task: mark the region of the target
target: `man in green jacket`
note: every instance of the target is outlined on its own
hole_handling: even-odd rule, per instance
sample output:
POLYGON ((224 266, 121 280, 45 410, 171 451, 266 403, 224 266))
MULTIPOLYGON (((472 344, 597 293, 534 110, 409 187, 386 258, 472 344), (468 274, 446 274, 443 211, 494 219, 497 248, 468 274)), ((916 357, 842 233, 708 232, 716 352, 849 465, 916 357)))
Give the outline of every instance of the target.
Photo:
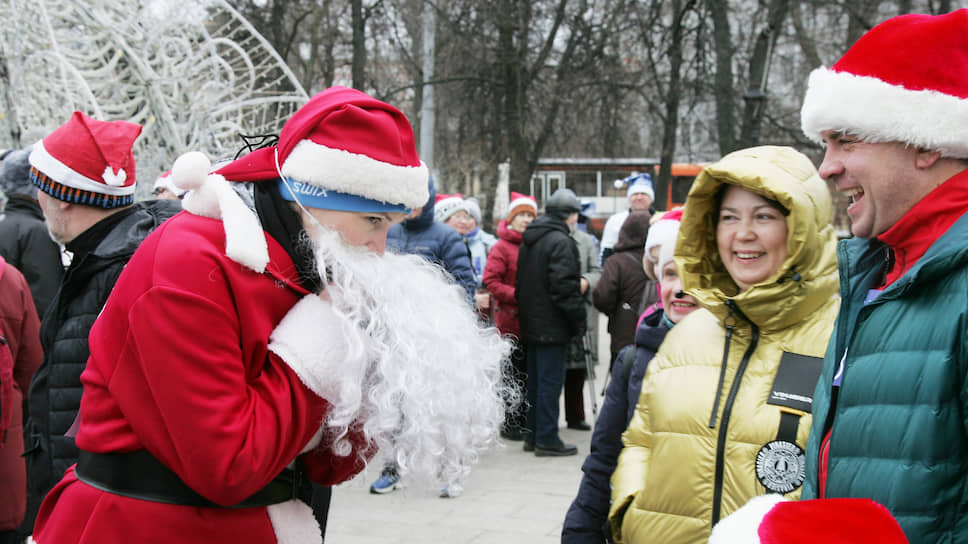
POLYGON ((869 30, 835 65, 812 72, 801 113, 804 132, 827 148, 819 173, 851 198, 848 213, 854 238, 840 243, 838 250, 842 303, 813 402, 814 423, 809 440, 803 498, 864 497, 885 505, 898 520, 911 543, 968 542, 968 294, 968 126, 968 9, 939 16, 913 15, 897 16, 869 30))

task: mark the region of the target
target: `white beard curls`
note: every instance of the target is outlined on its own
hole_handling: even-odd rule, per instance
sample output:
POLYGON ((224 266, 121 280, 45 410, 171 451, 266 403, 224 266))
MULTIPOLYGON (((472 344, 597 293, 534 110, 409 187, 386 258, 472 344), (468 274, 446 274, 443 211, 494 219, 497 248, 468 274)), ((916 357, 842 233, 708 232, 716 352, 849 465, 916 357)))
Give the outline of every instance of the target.
POLYGON ((313 235, 318 271, 328 277, 327 291, 340 322, 347 355, 340 367, 341 374, 333 404, 324 424, 335 455, 348 456, 352 450, 346 436, 348 427, 356 427, 361 421, 365 438, 376 443, 384 459, 395 461, 401 474, 409 474, 426 483, 460 484, 483 450, 495 444, 507 403, 519 404, 521 393, 501 380, 512 346, 495 328, 482 325, 466 298, 465 292, 439 267, 413 255, 387 253, 382 256, 368 250, 345 245, 337 232, 319 227, 313 235))

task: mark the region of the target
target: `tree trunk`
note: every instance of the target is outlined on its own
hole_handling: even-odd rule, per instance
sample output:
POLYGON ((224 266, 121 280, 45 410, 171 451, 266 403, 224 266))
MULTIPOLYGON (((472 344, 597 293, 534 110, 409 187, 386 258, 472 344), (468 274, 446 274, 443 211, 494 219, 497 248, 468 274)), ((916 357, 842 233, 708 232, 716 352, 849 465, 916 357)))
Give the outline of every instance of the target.
POLYGON ((788 10, 789 0, 771 0, 768 8, 767 25, 758 35, 749 67, 749 89, 744 95, 745 106, 740 145, 745 148, 758 145, 762 118, 767 102, 767 83, 773 48, 779 35, 781 26, 788 10))
POLYGON ((735 96, 732 66, 734 52, 728 15, 728 0, 706 0, 713 22, 713 32, 716 62, 716 67, 714 77, 714 93, 716 108, 716 124, 720 155, 724 155, 738 148, 734 130, 735 124, 735 96))
MULTIPOLYGON (((660 167, 656 186, 667 187, 667 192, 671 192, 671 165, 674 159, 677 139, 679 110, 682 91, 681 86, 681 72, 683 60, 683 21, 686 14, 695 6, 695 0, 688 0, 683 7, 681 0, 672 0, 673 19, 672 24, 672 38, 668 48, 669 74, 670 79, 665 97, 664 121, 660 154, 660 167)), ((666 195, 656 195, 656 203, 657 209, 666 206, 666 195)))
POLYGON ((791 3, 791 17, 794 28, 797 41, 806 60, 806 65, 812 70, 821 66, 824 64, 818 52, 814 37, 808 33, 803 23, 803 15, 800 1, 795 1, 791 3))
POLYGON ((354 88, 365 91, 366 89, 365 73, 366 59, 365 36, 365 20, 363 12, 362 0, 351 0, 352 18, 352 84, 354 88))

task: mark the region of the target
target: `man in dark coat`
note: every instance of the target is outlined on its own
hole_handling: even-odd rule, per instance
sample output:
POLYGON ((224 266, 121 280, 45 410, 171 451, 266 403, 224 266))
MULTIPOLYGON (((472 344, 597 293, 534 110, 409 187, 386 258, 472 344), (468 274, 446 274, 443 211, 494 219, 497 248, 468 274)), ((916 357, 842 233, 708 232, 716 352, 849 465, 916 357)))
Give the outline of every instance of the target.
POLYGON ((0 189, 7 197, 6 206, 0 206, 2 217, 0 221, 0 255, 21 272, 28 283, 38 316, 42 319, 48 306, 59 288, 63 270, 59 246, 51 239, 45 224, 43 214, 37 202, 36 189, 30 182, 28 157, 31 150, 24 149, 8 152, 0 165, 0 189))
POLYGON ((528 402, 527 426, 529 433, 523 446, 526 451, 534 449, 536 456, 564 456, 577 454, 577 447, 563 443, 558 434, 559 400, 564 380, 567 343, 574 337, 584 334, 586 323, 586 311, 580 287, 580 260, 578 250, 569 233, 577 221, 581 203, 571 190, 559 189, 546 202, 546 214, 532 222, 524 232, 517 263, 518 269, 515 292, 519 305, 519 318, 522 342, 525 346, 528 371, 528 402))
POLYGON ((25 452, 28 468, 28 509, 23 528, 31 531, 41 500, 77 460, 78 451, 71 436, 65 436, 77 416, 82 392, 80 377, 89 356, 88 334, 122 270, 142 240, 156 227, 180 210, 179 201, 152 201, 134 204, 135 166, 131 148, 141 129, 140 125, 121 121, 102 122, 76 111, 70 120, 33 147, 29 157, 31 182, 38 188, 37 194, 50 234, 72 254, 72 260, 42 322, 40 335, 45 358, 31 381, 28 399, 29 417, 25 435, 25 452))

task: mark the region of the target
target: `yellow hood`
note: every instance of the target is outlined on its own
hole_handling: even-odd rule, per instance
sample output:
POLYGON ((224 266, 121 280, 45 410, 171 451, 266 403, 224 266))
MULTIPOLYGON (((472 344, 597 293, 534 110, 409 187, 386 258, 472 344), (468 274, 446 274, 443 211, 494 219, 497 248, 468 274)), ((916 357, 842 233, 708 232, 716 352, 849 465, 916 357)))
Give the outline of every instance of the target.
POLYGON ((827 187, 808 158, 790 147, 762 146, 731 153, 704 169, 697 177, 690 190, 682 219, 674 258, 679 268, 684 290, 696 297, 701 304, 721 320, 729 313, 723 302, 732 298, 747 318, 764 331, 783 329, 797 323, 837 294, 836 236, 831 225, 831 198, 827 187), (718 216, 715 199, 718 188, 725 183, 737 185, 778 202, 791 212, 787 217, 788 237, 787 243, 788 257, 776 274, 741 293, 721 262, 716 241, 716 224, 718 216))

